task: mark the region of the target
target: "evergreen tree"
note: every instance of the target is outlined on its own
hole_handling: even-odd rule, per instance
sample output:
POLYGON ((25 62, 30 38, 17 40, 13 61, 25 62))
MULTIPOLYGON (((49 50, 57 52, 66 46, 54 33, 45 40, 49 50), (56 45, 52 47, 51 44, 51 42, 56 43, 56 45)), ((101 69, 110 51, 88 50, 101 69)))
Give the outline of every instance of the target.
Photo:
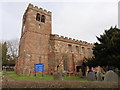
POLYGON ((96 43, 93 45, 95 45, 93 49, 94 58, 93 56, 93 58, 88 60, 87 64, 93 66, 99 66, 97 65, 102 66, 107 66, 120 68, 120 29, 119 29, 115 27, 113 29, 112 26, 109 30, 105 30, 105 31, 102 36, 101 34, 99 38, 98 36, 97 38, 99 42, 100 43, 96 43))

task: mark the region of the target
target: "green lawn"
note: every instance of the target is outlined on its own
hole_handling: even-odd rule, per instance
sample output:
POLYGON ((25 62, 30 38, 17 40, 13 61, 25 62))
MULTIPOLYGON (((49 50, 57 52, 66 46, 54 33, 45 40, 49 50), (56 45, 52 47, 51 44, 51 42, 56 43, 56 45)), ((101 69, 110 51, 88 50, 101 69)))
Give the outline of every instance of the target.
POLYGON ((66 76, 65 75, 64 80, 79 80, 84 82, 85 81, 86 83, 87 79, 84 79, 80 77, 76 76, 68 77, 66 76))
POLYGON ((63 78, 66 80, 71 80, 82 79, 80 77, 74 76, 70 77, 66 76, 63 78))
MULTIPOLYGON (((11 71, 7 71, 6 74, 10 76, 10 77, 15 79, 18 80, 53 80, 53 76, 51 75, 43 75, 43 78, 42 75, 30 76, 22 75, 18 75, 11 71)), ((88 81, 84 79, 83 79, 80 77, 75 76, 69 77, 65 76, 64 79, 65 80, 77 80, 75 79, 82 81, 88 81)))
POLYGON ((6 72, 6 74, 10 76, 12 78, 19 80, 53 80, 53 76, 51 75, 43 75, 43 78, 42 75, 31 76, 23 75, 18 75, 13 72, 6 72))

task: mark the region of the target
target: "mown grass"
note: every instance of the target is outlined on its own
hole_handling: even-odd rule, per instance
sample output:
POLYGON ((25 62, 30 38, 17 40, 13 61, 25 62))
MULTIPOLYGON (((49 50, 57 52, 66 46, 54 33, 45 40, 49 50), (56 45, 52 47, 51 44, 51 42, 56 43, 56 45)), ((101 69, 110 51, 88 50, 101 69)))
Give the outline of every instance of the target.
MULTIPOLYGON (((15 74, 13 71, 7 71, 5 74, 9 75, 11 78, 18 80, 54 80, 52 75, 43 75, 43 78, 42 75, 38 74, 35 76, 30 75, 32 76, 22 75, 15 74)), ((75 76, 70 77, 66 76, 65 75, 64 80, 74 80, 87 81, 86 79, 82 79, 81 77, 75 76)))
POLYGON ((86 78, 82 78, 77 76, 74 76, 70 77, 66 76, 65 75, 64 80, 79 80, 83 82, 87 82, 88 80, 86 78))
POLYGON ((71 80, 82 79, 80 77, 74 76, 70 77, 66 76, 63 78, 66 80, 71 80))
POLYGON ((53 80, 53 76, 51 75, 43 75, 43 78, 42 75, 38 75, 34 76, 33 75, 29 76, 25 75, 20 75, 16 74, 13 72, 6 72, 6 74, 10 76, 10 77, 15 79, 18 80, 53 80))

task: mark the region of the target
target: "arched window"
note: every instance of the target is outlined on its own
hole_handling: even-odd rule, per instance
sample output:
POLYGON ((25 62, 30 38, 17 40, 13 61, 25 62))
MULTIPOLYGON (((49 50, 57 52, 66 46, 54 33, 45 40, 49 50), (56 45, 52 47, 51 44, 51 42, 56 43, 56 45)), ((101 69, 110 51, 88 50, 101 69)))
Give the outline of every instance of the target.
POLYGON ((36 18, 37 21, 40 21, 40 15, 41 14, 37 13, 36 18))
POLYGON ((68 70, 67 67, 67 60, 64 60, 64 64, 63 62, 64 66, 64 70, 67 71, 68 70))
POLYGON ((41 20, 41 22, 45 23, 45 17, 46 16, 42 15, 41 20))

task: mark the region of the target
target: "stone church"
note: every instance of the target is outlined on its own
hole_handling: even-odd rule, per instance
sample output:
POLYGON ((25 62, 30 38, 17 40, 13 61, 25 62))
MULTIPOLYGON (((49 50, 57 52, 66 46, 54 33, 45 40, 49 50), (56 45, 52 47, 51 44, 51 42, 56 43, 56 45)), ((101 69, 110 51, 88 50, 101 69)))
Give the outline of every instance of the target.
POLYGON ((19 74, 28 75, 34 75, 35 73, 34 68, 34 64, 44 64, 44 70, 43 72, 39 71, 35 72, 38 74, 44 73, 45 74, 52 74, 55 72, 65 72, 73 74, 79 71, 78 68, 79 67, 82 65, 84 58, 90 58, 94 55, 92 53, 93 44, 88 43, 84 41, 81 41, 73 39, 67 37, 61 36, 54 34, 50 33, 52 32, 51 22, 52 22, 51 12, 41 8, 36 7, 38 6, 34 6, 31 4, 29 4, 23 16, 23 19, 22 28, 20 41, 18 58, 16 62, 15 69, 15 73, 19 74))

